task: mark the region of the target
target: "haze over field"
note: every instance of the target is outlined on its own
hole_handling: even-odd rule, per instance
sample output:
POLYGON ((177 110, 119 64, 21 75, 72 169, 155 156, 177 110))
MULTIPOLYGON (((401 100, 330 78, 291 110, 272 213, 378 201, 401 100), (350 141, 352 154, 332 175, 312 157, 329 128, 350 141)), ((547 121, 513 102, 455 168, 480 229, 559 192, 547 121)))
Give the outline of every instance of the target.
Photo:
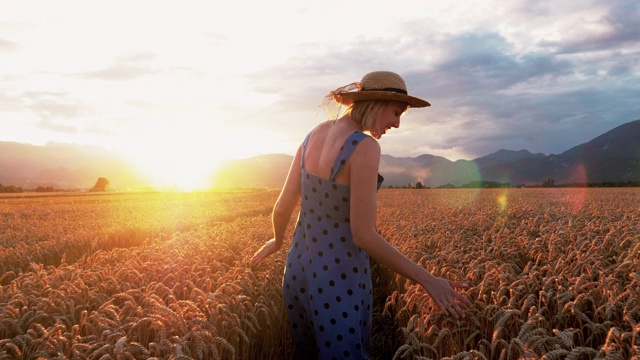
POLYGON ((390 132, 381 141, 384 153, 400 158, 431 154, 452 160, 477 158, 502 149, 527 149, 533 153, 554 154, 590 140, 622 124, 640 118, 640 4, 636 1, 488 1, 478 2, 404 1, 401 8, 377 1, 252 2, 242 1, 225 3, 224 7, 206 1, 188 1, 167 5, 146 1, 111 1, 101 6, 79 1, 39 2, 28 0, 15 3, 0 12, 0 140, 40 145, 51 142, 98 146, 122 154, 156 179, 157 185, 176 184, 187 189, 202 186, 211 169, 224 160, 276 153, 292 155, 308 130, 327 116, 319 106, 326 92, 359 79, 366 72, 387 68, 403 75, 411 93, 430 100, 432 108, 409 110, 399 129, 390 132))

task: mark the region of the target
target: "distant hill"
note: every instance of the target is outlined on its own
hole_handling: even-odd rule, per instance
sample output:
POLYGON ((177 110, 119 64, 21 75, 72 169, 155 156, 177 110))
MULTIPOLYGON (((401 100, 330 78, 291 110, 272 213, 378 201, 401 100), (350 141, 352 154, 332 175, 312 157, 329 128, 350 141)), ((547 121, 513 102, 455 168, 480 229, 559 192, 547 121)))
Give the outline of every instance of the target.
MULTIPOLYGON (((399 186, 421 182, 424 186, 435 187, 448 184, 460 186, 476 181, 494 181, 514 185, 530 185, 539 184, 548 179, 553 179, 556 184, 562 184, 640 181, 640 119, 622 125, 584 144, 576 146, 558 155, 535 154, 523 149, 518 151, 502 149, 488 155, 472 160, 459 160, 454 162, 442 157, 424 154, 417 157, 395 157, 388 155, 381 155, 380 172, 385 178, 384 186, 399 186)), ((246 176, 234 176, 232 182, 242 187, 281 187, 285 179, 292 157, 284 155, 279 155, 275 157, 261 156, 236 162, 229 165, 227 174, 232 174, 235 169, 241 169, 246 176)))
POLYGON ((515 161, 494 164, 489 166, 481 166, 480 168, 483 179, 488 180, 510 180, 511 184, 541 183, 544 179, 554 179, 557 184, 562 184, 615 182, 640 181, 640 119, 622 125, 586 143, 574 147, 558 155, 526 157, 515 161))
POLYGON ((231 161, 222 167, 217 173, 212 182, 215 187, 226 188, 250 188, 254 187, 265 188, 281 188, 286 178, 293 157, 288 155, 278 154, 270 154, 268 155, 262 155, 246 159, 231 161))
POLYGON ((100 176, 109 179, 111 188, 129 188, 144 187, 145 183, 128 162, 119 156, 101 148, 84 146, 51 143, 44 146, 38 146, 13 142, 0 142, 0 183, 7 185, 13 185, 28 189, 33 189, 39 186, 51 186, 58 189, 90 189, 100 176))
POLYGON ((577 167, 583 166, 587 177, 590 181, 600 182, 609 181, 640 181, 640 119, 620 126, 584 144, 574 147, 549 161, 553 163, 551 176, 565 182, 580 181, 580 177, 576 175, 575 171, 577 167))
MULTIPOLYGON (((442 157, 425 154, 417 157, 395 157, 382 154, 379 171, 385 178, 384 186, 399 186, 421 182, 424 186, 435 187, 447 184, 459 186, 475 181, 493 181, 515 185, 526 185, 539 184, 548 179, 552 179, 558 184, 597 182, 640 182, 640 119, 617 127, 584 144, 578 145, 560 154, 535 154, 523 149, 518 151, 502 149, 477 159, 452 161, 442 157)), ((105 177, 110 180, 111 187, 116 189, 145 187, 144 174, 140 174, 122 157, 100 148, 59 144, 38 146, 9 142, 0 142, 0 184, 18 186, 28 189, 40 186, 52 186, 62 189, 87 189, 93 186, 98 177, 105 177)), ((285 181, 293 156, 278 154, 270 154, 228 162, 211 182, 217 186, 225 188, 280 188, 285 181)))

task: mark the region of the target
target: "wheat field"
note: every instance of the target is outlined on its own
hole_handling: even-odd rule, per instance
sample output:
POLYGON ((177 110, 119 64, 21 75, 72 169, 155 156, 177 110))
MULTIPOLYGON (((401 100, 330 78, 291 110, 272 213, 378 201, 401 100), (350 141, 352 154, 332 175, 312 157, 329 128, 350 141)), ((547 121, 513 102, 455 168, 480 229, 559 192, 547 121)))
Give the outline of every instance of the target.
MULTIPOLYGON (((278 194, 277 190, 217 193, 98 194, 0 198, 0 359, 289 359, 291 347, 282 301, 281 286, 286 249, 254 269, 247 264, 254 251, 271 237, 270 212, 278 194)), ((372 359, 640 359, 640 189, 569 189, 444 189, 432 190, 384 189, 379 192, 378 231, 402 252, 437 275, 468 283, 464 294, 474 303, 463 320, 443 316, 420 287, 373 263, 374 306, 372 359)))

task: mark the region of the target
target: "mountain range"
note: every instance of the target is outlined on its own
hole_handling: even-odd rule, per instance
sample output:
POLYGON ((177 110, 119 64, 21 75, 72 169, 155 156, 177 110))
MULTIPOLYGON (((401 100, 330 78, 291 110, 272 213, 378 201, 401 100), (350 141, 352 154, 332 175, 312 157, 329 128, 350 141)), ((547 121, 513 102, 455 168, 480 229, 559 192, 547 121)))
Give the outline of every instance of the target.
MULTIPOLYGON (((525 150, 500 150, 477 159, 452 161, 442 157, 425 154, 417 157, 396 157, 382 154, 379 171, 385 178, 383 186, 402 186, 419 182, 428 187, 436 187, 444 185, 463 186, 471 182, 488 181, 518 185, 535 185, 551 179, 557 184, 575 184, 613 182, 640 182, 640 120, 635 120, 617 127, 583 144, 578 145, 560 154, 545 155, 540 153, 535 154, 525 150)), ((28 190, 40 186, 50 186, 60 189, 90 189, 99 177, 107 177, 113 189, 132 189, 148 187, 148 182, 143 174, 139 173, 124 157, 101 148, 51 143, 44 146, 39 146, 10 142, 0 142, 0 184, 18 186, 28 190)), ((224 188, 279 188, 283 184, 293 157, 289 155, 269 154, 227 162, 212 180, 212 185, 224 188)))
POLYGON ((0 184, 17 186, 26 189, 34 189, 40 186, 45 187, 52 187, 56 189, 75 190, 90 189, 96 182, 99 177, 106 177, 115 188, 142 188, 148 185, 143 174, 139 174, 131 164, 122 156, 99 147, 64 144, 51 142, 44 146, 38 146, 13 142, 0 142, 0 184))
MULTIPOLYGON (((545 155, 524 150, 515 151, 502 149, 489 155, 472 160, 462 160, 452 161, 442 157, 427 154, 416 157, 396 157, 382 154, 379 171, 385 178, 383 186, 402 186, 419 182, 425 187, 436 187, 448 184, 459 187, 476 181, 490 181, 515 185, 538 185, 549 179, 553 180, 555 184, 576 184, 614 182, 640 182, 640 120, 636 120, 617 127, 586 143, 574 147, 560 154, 545 155)), ((233 162, 220 172, 217 180, 218 184, 227 187, 250 187, 254 186, 276 188, 281 187, 293 157, 286 155, 267 155, 254 157, 233 162)))

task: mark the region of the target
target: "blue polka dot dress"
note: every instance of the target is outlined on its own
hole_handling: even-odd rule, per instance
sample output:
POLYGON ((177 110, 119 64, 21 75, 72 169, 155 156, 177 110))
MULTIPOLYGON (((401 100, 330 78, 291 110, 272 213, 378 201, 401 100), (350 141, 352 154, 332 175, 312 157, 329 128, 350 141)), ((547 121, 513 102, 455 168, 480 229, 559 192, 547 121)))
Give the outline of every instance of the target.
MULTIPOLYGON (((372 298, 372 287, 368 255, 353 243, 350 225, 350 187, 336 183, 335 179, 358 145, 367 135, 361 132, 354 132, 347 138, 336 159, 329 179, 324 179, 306 171, 304 161, 309 134, 303 143, 301 170, 301 207, 290 250, 287 258, 283 286, 283 292, 294 343, 296 359, 369 359, 372 298)), ((379 187, 382 177, 378 175, 379 187)))

